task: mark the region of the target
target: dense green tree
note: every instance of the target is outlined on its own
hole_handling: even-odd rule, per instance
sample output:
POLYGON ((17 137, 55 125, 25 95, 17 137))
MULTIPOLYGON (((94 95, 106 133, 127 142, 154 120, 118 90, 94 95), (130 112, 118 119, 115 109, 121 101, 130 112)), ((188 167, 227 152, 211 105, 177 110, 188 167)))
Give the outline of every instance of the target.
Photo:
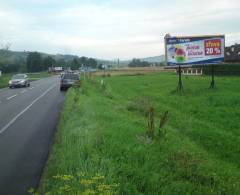
MULTIPOLYGON (((214 65, 214 74, 217 75, 240 75, 240 68, 239 64, 223 64, 225 65, 221 64, 223 65, 214 65)), ((212 66, 203 66, 203 74, 207 75, 211 75, 212 73, 212 66)))
POLYGON ((79 58, 80 65, 83 66, 81 65, 88 66, 88 58, 83 56, 79 58))
POLYGON ((89 58, 88 61, 88 65, 93 68, 97 68, 97 61, 95 59, 91 58, 89 58))
POLYGON ((46 71, 49 67, 57 65, 56 64, 55 58, 54 60, 51 56, 48 56, 44 58, 43 61, 43 66, 46 71))
POLYGON ((67 62, 62 58, 58 59, 56 61, 56 66, 65 67, 67 67, 67 62))
POLYGON ((70 64, 71 69, 75 70, 80 68, 82 66, 96 68, 97 66, 97 61, 95 59, 91 58, 88 58, 83 56, 79 58, 77 58, 77 57, 72 60, 70 64))
POLYGON ((147 61, 142 61, 138 59, 134 59, 127 65, 130 67, 145 67, 150 66, 150 63, 146 62, 147 61))
POLYGON ((80 63, 78 58, 74 58, 71 63, 71 68, 72 70, 76 70, 79 69, 80 65, 80 63))
POLYGON ((42 57, 40 53, 36 52, 30 52, 27 57, 27 71, 30 72, 36 72, 44 70, 44 66, 42 64, 42 57))
POLYGON ((0 70, 4 73, 18 72, 20 67, 18 64, 14 64, 0 63, 0 70))

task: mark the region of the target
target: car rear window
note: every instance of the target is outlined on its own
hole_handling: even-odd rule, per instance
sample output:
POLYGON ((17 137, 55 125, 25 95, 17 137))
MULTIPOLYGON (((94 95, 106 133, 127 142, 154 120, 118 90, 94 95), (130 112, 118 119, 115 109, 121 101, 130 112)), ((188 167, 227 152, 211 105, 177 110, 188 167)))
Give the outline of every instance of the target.
POLYGON ((64 74, 63 79, 70 79, 75 80, 79 80, 79 75, 75 74, 64 74))

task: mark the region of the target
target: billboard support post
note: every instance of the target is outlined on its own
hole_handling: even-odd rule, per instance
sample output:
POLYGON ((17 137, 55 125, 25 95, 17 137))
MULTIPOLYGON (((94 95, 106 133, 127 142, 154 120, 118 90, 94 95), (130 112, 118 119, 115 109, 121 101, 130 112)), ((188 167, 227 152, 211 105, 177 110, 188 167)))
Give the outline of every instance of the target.
POLYGON ((183 94, 183 90, 182 77, 182 72, 181 67, 179 64, 178 69, 179 80, 178 83, 178 92, 182 95, 183 94))
POLYGON ((211 68, 212 80, 210 86, 210 88, 214 89, 215 87, 214 73, 214 65, 212 65, 211 68))
POLYGON ((186 67, 192 66, 203 65, 205 66, 210 64, 211 68, 212 80, 210 84, 210 88, 216 88, 214 79, 215 74, 214 69, 216 64, 223 63, 224 61, 225 39, 225 35, 213 35, 191 36, 171 36, 168 34, 164 36, 165 50, 165 59, 167 66, 171 67, 172 66, 178 70, 179 79, 178 84, 178 90, 182 95, 183 87, 181 75, 181 71, 182 65, 186 67))

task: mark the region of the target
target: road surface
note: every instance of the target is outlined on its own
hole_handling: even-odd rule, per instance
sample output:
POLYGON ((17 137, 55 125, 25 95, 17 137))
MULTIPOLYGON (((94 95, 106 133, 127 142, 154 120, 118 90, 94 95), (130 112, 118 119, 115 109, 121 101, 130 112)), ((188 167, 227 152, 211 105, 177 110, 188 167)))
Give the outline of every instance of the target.
POLYGON ((0 195, 21 195, 28 194, 27 191, 30 187, 37 188, 43 169, 45 165, 56 127, 60 111, 64 101, 64 93, 59 91, 59 77, 55 76, 36 81, 31 83, 31 86, 27 88, 5 89, 0 89, 0 195))

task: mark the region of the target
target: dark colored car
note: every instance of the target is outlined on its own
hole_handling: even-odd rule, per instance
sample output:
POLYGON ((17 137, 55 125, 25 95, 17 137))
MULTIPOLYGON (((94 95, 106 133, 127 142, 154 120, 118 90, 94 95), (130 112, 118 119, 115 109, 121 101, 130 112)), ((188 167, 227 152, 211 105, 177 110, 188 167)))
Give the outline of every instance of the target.
POLYGON ((80 79, 79 74, 73 73, 69 73, 69 72, 67 73, 63 73, 61 76, 60 90, 62 91, 65 90, 74 85, 76 85, 80 83, 80 79))
POLYGON ((20 87, 28 87, 30 86, 30 82, 28 76, 25 74, 15 74, 17 75, 13 75, 13 76, 9 82, 9 88, 20 87))

